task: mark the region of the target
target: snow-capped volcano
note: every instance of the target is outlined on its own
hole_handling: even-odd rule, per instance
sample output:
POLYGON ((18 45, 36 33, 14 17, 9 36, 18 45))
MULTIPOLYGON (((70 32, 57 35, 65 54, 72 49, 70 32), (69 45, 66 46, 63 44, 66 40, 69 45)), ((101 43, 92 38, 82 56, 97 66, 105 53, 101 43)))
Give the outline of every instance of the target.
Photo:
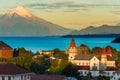
POLYGON ((16 14, 22 17, 32 17, 32 14, 26 10, 23 6, 17 6, 17 7, 9 11, 7 14, 11 16, 15 14, 16 14))
POLYGON ((68 34, 71 30, 72 29, 67 29, 63 27, 52 23, 40 18, 33 15, 23 7, 21 6, 20 6, 16 7, 16 8, 9 11, 7 11, 9 12, 1 16, 0 17, 0 36, 5 36, 3 35, 10 36, 41 36, 50 35, 48 36, 52 35, 50 36, 57 35, 63 35, 68 34))

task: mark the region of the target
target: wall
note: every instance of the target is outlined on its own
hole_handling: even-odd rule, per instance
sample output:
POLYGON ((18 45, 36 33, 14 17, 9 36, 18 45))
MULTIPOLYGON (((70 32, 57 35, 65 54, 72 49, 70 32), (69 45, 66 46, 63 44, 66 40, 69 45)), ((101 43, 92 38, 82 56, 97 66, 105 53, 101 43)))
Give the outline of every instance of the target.
POLYGON ((12 58, 13 57, 13 53, 12 49, 7 49, 9 50, 6 49, 2 49, 4 50, 0 50, 0 58, 12 58))

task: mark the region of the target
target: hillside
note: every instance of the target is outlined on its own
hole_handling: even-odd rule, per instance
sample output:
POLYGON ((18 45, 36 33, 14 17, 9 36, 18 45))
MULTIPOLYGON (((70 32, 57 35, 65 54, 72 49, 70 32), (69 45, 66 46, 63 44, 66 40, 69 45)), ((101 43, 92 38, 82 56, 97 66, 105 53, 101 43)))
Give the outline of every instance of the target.
POLYGON ((61 35, 68 34, 71 30, 72 29, 67 29, 63 27, 47 21, 43 19, 37 17, 33 15, 23 7, 21 6, 20 6, 16 7, 17 8, 11 10, 7 13, 2 15, 0 15, 0 36, 48 36, 61 35))
POLYGON ((79 30, 75 30, 70 33, 70 34, 79 35, 93 34, 120 34, 120 26, 111 26, 107 25, 103 25, 98 27, 90 26, 84 29, 79 30))

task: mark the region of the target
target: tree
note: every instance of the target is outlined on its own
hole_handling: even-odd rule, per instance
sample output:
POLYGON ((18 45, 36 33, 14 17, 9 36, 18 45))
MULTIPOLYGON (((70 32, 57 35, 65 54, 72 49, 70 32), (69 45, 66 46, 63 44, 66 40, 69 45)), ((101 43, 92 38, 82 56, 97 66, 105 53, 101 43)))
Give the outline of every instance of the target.
POLYGON ((53 50, 53 56, 57 58, 61 58, 59 59, 63 58, 67 58, 67 54, 66 56, 65 52, 62 51, 57 48, 53 50))
POLYGON ((63 69, 62 74, 62 75, 66 75, 68 77, 74 77, 78 78, 79 77, 79 73, 76 66, 70 63, 63 69))
POLYGON ((61 71, 66 67, 68 63, 67 59, 55 59, 57 60, 52 60, 51 63, 49 70, 50 73, 59 74, 61 74, 61 71))
POLYGON ((17 48, 15 52, 18 52, 18 56, 14 57, 11 61, 10 63, 16 64, 17 65, 25 69, 30 70, 30 66, 32 62, 33 53, 30 51, 28 51, 23 48, 18 48, 18 50, 17 48))
POLYGON ((101 54, 101 52, 102 48, 98 47, 94 47, 91 52, 93 54, 101 54))
POLYGON ((37 74, 44 74, 46 70, 45 66, 44 66, 40 64, 32 63, 30 67, 30 71, 31 71, 37 74))

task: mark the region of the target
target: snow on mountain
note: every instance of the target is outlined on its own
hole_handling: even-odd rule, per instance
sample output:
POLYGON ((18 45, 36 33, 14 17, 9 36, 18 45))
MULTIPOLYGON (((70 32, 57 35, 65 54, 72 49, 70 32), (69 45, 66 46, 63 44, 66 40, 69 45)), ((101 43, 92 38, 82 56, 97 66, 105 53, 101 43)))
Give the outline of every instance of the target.
POLYGON ((7 14, 11 16, 15 14, 16 14, 22 17, 32 17, 32 14, 26 10, 23 6, 19 6, 14 9, 10 10, 7 14))
POLYGON ((70 29, 68 29, 58 25, 52 23, 40 18, 33 15, 23 7, 21 6, 20 6, 16 7, 17 8, 11 10, 7 13, 1 16, 0 17, 0 35, 5 36, 3 35, 8 36, 43 36, 47 35, 48 36, 59 35, 63 35, 70 34, 68 33, 72 30, 70 29))

